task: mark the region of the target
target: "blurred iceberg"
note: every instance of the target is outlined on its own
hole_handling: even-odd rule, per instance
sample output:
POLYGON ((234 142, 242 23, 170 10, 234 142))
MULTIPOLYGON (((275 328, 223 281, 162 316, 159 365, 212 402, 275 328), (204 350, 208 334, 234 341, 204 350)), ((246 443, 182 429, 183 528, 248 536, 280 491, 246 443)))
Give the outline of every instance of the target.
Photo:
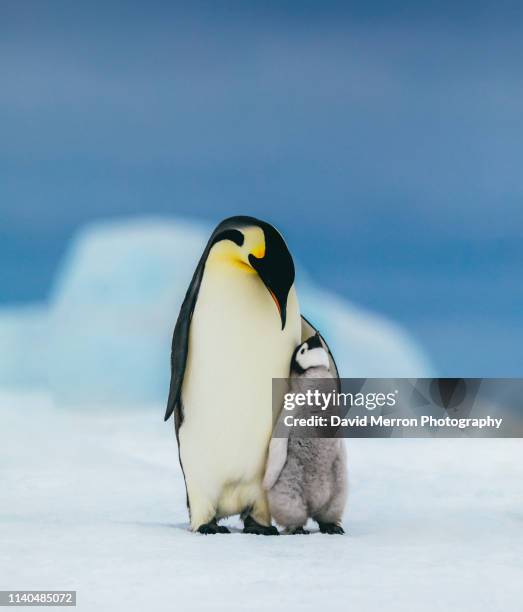
POLYGON ((48 309, 42 305, 0 309, 0 387, 41 388, 46 385, 45 365, 47 361, 48 309))
POLYGON ((165 399, 169 378, 170 347, 173 325, 193 272, 208 237, 206 228, 191 223, 164 221, 133 220, 91 226, 81 232, 75 241, 55 284, 50 312, 50 336, 48 376, 50 385, 59 400, 69 403, 82 399, 95 403, 109 401, 113 403, 140 403, 165 399))
MULTIPOLYGON (((0 385, 26 388, 48 386, 58 401, 68 405, 110 403, 114 406, 164 401, 168 390, 170 346, 173 326, 191 276, 211 230, 209 226, 183 220, 134 219, 126 221, 105 222, 88 226, 76 237, 59 273, 47 308, 29 309, 0 313, 0 385)), ((302 274, 298 273, 299 294, 302 311, 322 332, 333 350, 341 373, 346 376, 365 377, 417 377, 431 375, 431 369, 423 353, 401 328, 375 316, 316 286, 302 274)))

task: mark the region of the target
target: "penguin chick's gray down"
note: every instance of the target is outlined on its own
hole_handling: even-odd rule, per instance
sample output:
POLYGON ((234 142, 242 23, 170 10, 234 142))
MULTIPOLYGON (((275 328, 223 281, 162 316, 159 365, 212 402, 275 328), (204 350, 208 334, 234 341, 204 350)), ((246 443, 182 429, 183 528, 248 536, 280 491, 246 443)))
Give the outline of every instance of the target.
MULTIPOLYGON (((291 430, 286 438, 272 438, 270 445, 263 485, 267 492, 271 515, 278 524, 285 528, 288 533, 296 534, 309 533, 303 529, 309 517, 317 522, 322 533, 344 534, 341 521, 347 498, 347 475, 345 443, 343 439, 327 438, 299 437, 291 430)), ((303 390, 304 378, 333 378, 329 368, 329 357, 317 334, 298 346, 293 355, 290 374, 291 392, 297 393, 303 390)))

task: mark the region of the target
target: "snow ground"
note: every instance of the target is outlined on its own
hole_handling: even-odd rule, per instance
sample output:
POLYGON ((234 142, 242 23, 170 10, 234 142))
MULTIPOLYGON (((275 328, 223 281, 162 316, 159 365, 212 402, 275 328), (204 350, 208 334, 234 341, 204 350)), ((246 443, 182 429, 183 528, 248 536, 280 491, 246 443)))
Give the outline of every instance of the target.
MULTIPOLYGON (((178 463, 172 424, 163 424, 161 406, 130 412, 68 412, 55 407, 45 395, 0 394, 1 447, 0 452, 0 589, 77 589, 80 610, 294 610, 441 610, 508 611, 521 609, 523 498, 522 440, 348 440, 351 494, 345 521, 346 537, 324 535, 265 537, 240 534, 205 536, 188 533, 183 482, 178 463)), ((228 524, 239 529, 239 521, 231 519, 228 524)))

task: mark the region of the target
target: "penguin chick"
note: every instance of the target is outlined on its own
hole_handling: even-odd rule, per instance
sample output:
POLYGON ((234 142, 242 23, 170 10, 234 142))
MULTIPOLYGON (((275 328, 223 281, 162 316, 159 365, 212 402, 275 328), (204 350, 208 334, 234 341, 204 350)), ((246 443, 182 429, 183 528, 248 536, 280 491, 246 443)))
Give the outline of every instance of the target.
MULTIPOLYGON (((287 438, 275 438, 271 440, 263 485, 266 490, 271 514, 275 521, 291 534, 307 534, 304 526, 310 517, 317 522, 322 533, 335 534, 344 534, 341 521, 347 498, 347 476, 345 443, 343 439, 327 438, 300 437, 291 430, 287 438)), ((304 381, 299 379, 334 378, 329 368, 329 357, 317 333, 297 347, 291 360, 290 377, 290 390, 295 393, 303 391, 304 381)))

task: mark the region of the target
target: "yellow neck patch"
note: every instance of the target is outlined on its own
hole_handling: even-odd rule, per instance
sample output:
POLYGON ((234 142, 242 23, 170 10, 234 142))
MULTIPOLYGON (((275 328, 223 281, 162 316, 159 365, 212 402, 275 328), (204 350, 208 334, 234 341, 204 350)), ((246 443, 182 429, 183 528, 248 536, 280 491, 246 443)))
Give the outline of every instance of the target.
POLYGON ((241 247, 229 240, 224 240, 217 243, 212 247, 207 260, 208 264, 220 263, 230 265, 252 273, 256 273, 249 263, 249 255, 253 255, 258 259, 265 257, 265 239, 263 231, 257 227, 241 228, 244 238, 244 242, 241 247))

